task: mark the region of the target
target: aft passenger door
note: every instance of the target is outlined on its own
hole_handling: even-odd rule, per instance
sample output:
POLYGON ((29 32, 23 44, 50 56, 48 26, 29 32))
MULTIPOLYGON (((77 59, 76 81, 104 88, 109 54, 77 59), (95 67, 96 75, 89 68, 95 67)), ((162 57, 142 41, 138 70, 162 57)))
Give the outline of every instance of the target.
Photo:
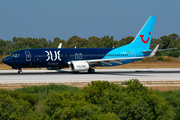
POLYGON ((132 52, 132 57, 136 57, 136 54, 134 50, 132 52))

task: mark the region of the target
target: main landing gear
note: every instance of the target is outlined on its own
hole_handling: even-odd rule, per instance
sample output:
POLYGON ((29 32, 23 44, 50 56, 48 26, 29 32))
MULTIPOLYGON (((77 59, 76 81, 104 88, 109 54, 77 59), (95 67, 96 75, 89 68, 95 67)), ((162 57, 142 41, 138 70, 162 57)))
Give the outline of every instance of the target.
POLYGON ((92 68, 91 67, 88 71, 88 73, 95 73, 95 70, 92 68))

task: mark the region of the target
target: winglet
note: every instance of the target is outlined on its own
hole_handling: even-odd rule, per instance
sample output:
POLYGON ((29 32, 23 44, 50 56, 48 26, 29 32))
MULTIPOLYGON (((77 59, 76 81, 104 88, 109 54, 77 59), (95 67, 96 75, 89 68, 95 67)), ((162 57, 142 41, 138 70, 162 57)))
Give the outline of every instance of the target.
POLYGON ((153 57, 155 54, 159 46, 159 44, 158 44, 148 57, 153 57))
POLYGON ((62 46, 62 43, 60 43, 58 47, 59 48, 63 47, 62 46))

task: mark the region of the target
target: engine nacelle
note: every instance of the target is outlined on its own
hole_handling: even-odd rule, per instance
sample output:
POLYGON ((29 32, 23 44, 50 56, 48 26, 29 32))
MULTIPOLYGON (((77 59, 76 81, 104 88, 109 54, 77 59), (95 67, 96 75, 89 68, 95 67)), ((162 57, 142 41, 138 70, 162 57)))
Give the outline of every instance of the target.
POLYGON ((69 67, 71 71, 86 71, 90 68, 89 64, 85 61, 71 61, 73 62, 69 62, 69 67))

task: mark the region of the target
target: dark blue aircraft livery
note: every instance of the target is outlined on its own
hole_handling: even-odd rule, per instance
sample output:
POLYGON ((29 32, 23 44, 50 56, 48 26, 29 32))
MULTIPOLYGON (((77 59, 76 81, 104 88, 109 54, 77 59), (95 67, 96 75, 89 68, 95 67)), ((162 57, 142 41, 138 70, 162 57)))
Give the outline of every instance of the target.
POLYGON ((151 15, 145 24, 135 38, 131 43, 121 47, 117 48, 51 48, 33 49, 29 49, 21 50, 14 52, 7 57, 3 59, 3 62, 8 65, 12 66, 13 69, 19 69, 18 73, 22 72, 20 68, 28 68, 45 67, 48 69, 54 69, 54 70, 63 68, 68 67, 74 72, 85 71, 89 71, 87 72, 91 73, 95 72, 94 67, 97 66, 113 66, 125 64, 130 63, 134 61, 140 60, 145 57, 150 57, 154 56, 157 50, 159 45, 152 51, 150 47, 151 40, 156 17, 151 15))

